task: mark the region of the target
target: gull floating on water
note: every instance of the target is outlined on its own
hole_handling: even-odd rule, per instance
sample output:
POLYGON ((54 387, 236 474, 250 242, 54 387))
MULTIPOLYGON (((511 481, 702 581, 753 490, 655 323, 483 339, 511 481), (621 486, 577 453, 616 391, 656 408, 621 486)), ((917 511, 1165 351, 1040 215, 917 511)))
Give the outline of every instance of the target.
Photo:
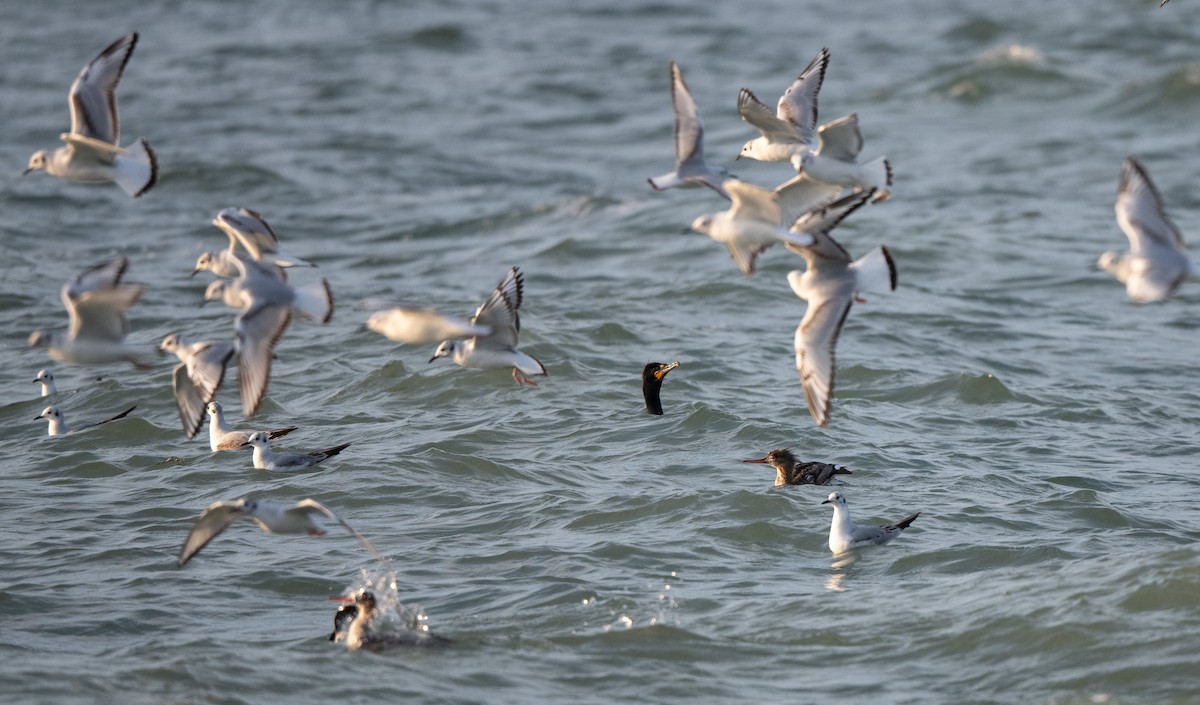
POLYGON ((818 108, 818 96, 829 61, 829 50, 823 47, 780 98, 774 113, 745 87, 739 93, 737 109, 741 117, 760 131, 763 135, 745 143, 738 156, 764 161, 797 163, 800 155, 812 149, 816 140, 818 108))
POLYGON ((244 445, 254 446, 253 463, 255 468, 274 471, 279 470, 291 470, 314 466, 338 454, 351 444, 347 443, 303 454, 297 453, 275 452, 270 447, 269 436, 268 432, 260 431, 251 435, 244 445))
MULTIPOLYGON (((235 430, 225 421, 221 404, 216 401, 212 401, 207 404, 206 409, 210 419, 209 433, 210 447, 212 452, 236 450, 246 447, 250 438, 255 432, 251 431, 235 430)), ((295 430, 296 426, 273 429, 265 431, 270 441, 282 437, 295 430)))
POLYGON ((409 623, 404 630, 380 630, 378 623, 381 611, 378 598, 372 590, 360 589, 347 595, 328 598, 340 605, 334 617, 334 628, 327 639, 336 642, 344 642, 348 651, 360 650, 379 651, 396 646, 440 647, 449 644, 450 640, 432 633, 423 624, 409 623))
POLYGON ((821 504, 832 504, 833 514, 829 538, 829 546, 833 554, 837 555, 852 549, 864 546, 885 544, 895 538, 919 516, 919 511, 894 524, 879 526, 866 526, 854 524, 849 513, 845 496, 840 492, 835 491, 821 504))
POLYGON ((1109 272, 1125 285, 1129 299, 1136 303, 1159 301, 1169 297, 1185 279, 1200 276, 1200 272, 1188 253, 1180 231, 1166 215, 1161 195, 1139 162, 1133 158, 1127 158, 1123 163, 1115 209, 1117 222, 1129 240, 1130 250, 1121 252, 1111 251, 1104 253, 1096 263, 1099 268, 1109 272))
POLYGON ((773 449, 764 457, 760 459, 741 461, 750 464, 770 464, 776 471, 775 486, 796 485, 828 485, 833 481, 835 476, 853 474, 846 466, 814 461, 799 461, 789 449, 773 449))
POLYGON ((873 195, 872 190, 848 196, 827 207, 810 213, 797 220, 792 229, 807 234, 812 240, 812 245, 799 247, 788 242, 787 248, 804 257, 807 263, 806 271, 791 271, 787 279, 795 295, 808 302, 804 316, 795 331, 794 342, 796 365, 810 414, 820 427, 828 423, 836 371, 835 349, 842 326, 859 291, 892 291, 898 282, 895 266, 888 249, 881 247, 853 262, 847 252, 828 234, 842 219, 861 206, 873 195))
POLYGON ((240 276, 235 279, 219 279, 209 284, 205 294, 205 301, 220 300, 239 311, 235 321, 238 356, 239 385, 244 416, 251 417, 258 411, 268 387, 275 346, 289 325, 293 309, 305 317, 326 323, 331 319, 335 303, 327 282, 295 287, 272 276, 255 262, 232 258, 240 276))
POLYGON ((181 423, 188 439, 194 437, 203 425, 206 405, 214 398, 222 383, 228 363, 235 353, 235 346, 231 343, 217 343, 206 341, 192 341, 178 334, 170 334, 162 342, 159 349, 177 356, 181 362, 174 368, 172 375, 173 394, 179 411, 181 423))
POLYGON ((328 520, 339 524, 364 545, 371 554, 384 561, 383 556, 371 545, 369 541, 326 507, 312 499, 304 499, 291 504, 262 499, 241 498, 231 501, 219 501, 211 505, 203 512, 190 531, 181 548, 177 562, 178 567, 182 567, 211 541, 238 519, 247 518, 254 520, 262 530, 268 533, 293 534, 307 534, 313 536, 323 536, 327 532, 321 520, 328 520))
POLYGON ((40 369, 32 383, 41 384, 41 397, 57 396, 57 390, 54 378, 51 372, 46 369, 40 369))
POLYGON ((70 426, 66 423, 65 418, 58 406, 50 405, 43 409, 41 413, 33 420, 48 419, 48 436, 54 436, 65 435, 77 432, 123 418, 136 409, 136 405, 112 417, 99 421, 76 426, 70 426))
POLYGON ((780 223, 783 215, 780 198, 776 193, 735 179, 729 179, 724 185, 732 200, 732 205, 728 210, 698 217, 691 225, 691 230, 709 235, 713 239, 726 245, 733 259, 741 271, 748 276, 754 275, 756 257, 776 242, 781 241, 800 246, 812 245, 812 237, 804 233, 790 231, 780 223))
POLYGON ((366 325, 370 329, 396 342, 404 344, 425 344, 452 339, 460 339, 490 335, 493 329, 490 325, 476 324, 461 318, 443 315, 434 309, 416 304, 399 302, 384 302, 380 300, 371 300, 364 303, 372 307, 382 308, 372 313, 366 325))
POLYGON ((40 329, 31 334, 28 340, 29 347, 45 347, 52 359, 77 365, 97 365, 126 361, 141 369, 151 369, 156 358, 150 351, 134 349, 126 345, 125 339, 130 327, 125 314, 142 296, 144 289, 143 285, 122 284, 120 280, 128 266, 128 260, 122 256, 112 256, 91 267, 63 286, 59 295, 69 315, 69 326, 67 330, 40 329))
POLYGON ((493 369, 511 368, 515 382, 537 386, 525 375, 547 375, 545 368, 537 359, 518 349, 518 337, 520 329, 519 309, 523 300, 523 274, 514 266, 506 275, 489 297, 476 311, 470 324, 490 327, 492 332, 487 335, 477 335, 466 340, 446 340, 440 344, 429 363, 448 355, 458 366, 466 368, 493 369))
POLYGON ((681 70, 675 62, 670 63, 672 100, 675 116, 674 134, 676 163, 674 171, 647 180, 656 192, 677 187, 708 187, 727 199, 731 198, 722 185, 729 175, 726 169, 710 167, 705 161, 703 142, 703 125, 695 102, 682 76, 681 70))
POLYGON ((131 33, 114 42, 83 68, 71 86, 69 97, 71 120, 70 132, 61 134, 59 138, 67 144, 51 152, 39 150, 32 155, 25 173, 41 170, 59 178, 87 182, 115 182, 129 195, 136 198, 151 189, 156 184, 158 169, 155 154, 145 140, 141 138, 129 149, 120 148, 120 129, 115 92, 120 78, 138 40, 138 33, 131 33))
POLYGON ((660 392, 663 381, 668 373, 680 365, 678 361, 669 363, 650 362, 644 368, 642 374, 642 389, 647 413, 654 415, 663 415, 663 410, 660 398, 660 392))
POLYGON ((863 138, 859 127, 857 114, 852 114, 821 126, 818 131, 818 145, 816 151, 807 151, 799 156, 799 162, 796 167, 799 174, 796 179, 813 181, 852 189, 858 191, 874 189, 874 202, 880 202, 890 197, 893 178, 891 165, 886 158, 880 157, 860 165, 857 160, 863 146, 863 138))

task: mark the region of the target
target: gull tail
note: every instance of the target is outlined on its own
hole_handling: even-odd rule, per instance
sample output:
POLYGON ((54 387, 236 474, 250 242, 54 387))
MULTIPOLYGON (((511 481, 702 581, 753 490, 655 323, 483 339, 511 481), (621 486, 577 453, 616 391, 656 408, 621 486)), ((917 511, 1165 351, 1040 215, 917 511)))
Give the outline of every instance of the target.
POLYGON ((322 279, 321 283, 295 288, 295 298, 293 305, 302 315, 310 319, 319 321, 326 324, 331 320, 334 310, 334 298, 326 280, 322 279))
POLYGON ((294 267, 315 267, 318 265, 286 253, 279 251, 270 256, 273 262, 276 266, 283 268, 294 267))
POLYGON ((898 276, 895 264, 889 250, 881 245, 850 265, 855 272, 857 277, 856 289, 860 291, 879 292, 894 291, 898 283, 898 276))
POLYGON ((130 196, 136 198, 147 192, 156 184, 158 175, 157 157, 148 142, 141 138, 126 150, 126 153, 117 155, 114 160, 115 181, 130 196))
POLYGON ((876 203, 881 202, 890 197, 893 183, 893 172, 890 163, 886 158, 881 157, 873 161, 861 165, 864 187, 869 188, 876 188, 876 193, 872 202, 876 203))

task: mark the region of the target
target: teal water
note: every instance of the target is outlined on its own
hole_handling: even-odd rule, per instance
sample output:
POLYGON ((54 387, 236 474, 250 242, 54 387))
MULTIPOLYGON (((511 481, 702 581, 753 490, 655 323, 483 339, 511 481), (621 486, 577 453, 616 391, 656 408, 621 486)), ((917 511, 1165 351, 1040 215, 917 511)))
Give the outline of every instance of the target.
MULTIPOLYGON (((0 213, 0 366, 0 566, 0 701, 43 703, 494 702, 1194 703, 1199 699, 1200 561, 1195 287, 1160 305, 1131 306, 1121 285, 1090 268, 1101 251, 1125 246, 1112 212, 1121 159, 1141 158, 1186 237, 1200 226, 1194 112, 1200 104, 1200 16, 1187 1, 1060 3, 556 3, 134 3, 8 3, 0 29, 0 213), (65 438, 47 439, 32 376, 49 361, 24 343, 31 330, 65 321, 57 289, 98 258, 122 252, 148 292, 132 312, 133 340, 152 346, 169 333, 228 336, 232 314, 199 304, 206 281, 186 278, 197 255, 226 241, 208 222, 227 205, 261 210, 293 254, 318 262, 339 303, 331 325, 295 322, 281 343, 261 426, 300 425, 281 447, 299 451, 351 441, 346 452, 314 472, 271 475, 179 433, 167 360, 155 371, 54 366, 68 420, 99 418, 136 402, 135 418, 65 438), (793 365, 792 334, 805 309, 784 281, 798 260, 780 247, 763 254, 755 278, 739 275, 722 246, 682 228, 723 203, 705 191, 651 193, 644 180, 669 168, 672 157, 668 62, 678 60, 707 122, 709 159, 764 187, 787 179, 787 166, 732 160, 751 132, 734 111, 740 86, 772 102, 823 45, 833 52, 820 103, 824 118, 859 112, 869 157, 887 153, 897 172, 893 199, 857 212, 837 232, 853 254, 886 242, 900 266, 900 290, 853 309, 838 346, 839 383, 830 427, 812 425, 793 365), (174 557, 194 517, 211 502, 247 495, 326 502, 394 561, 398 597, 455 644, 447 650, 351 654, 327 641, 336 595, 378 568, 349 536, 271 536, 237 525, 180 571, 174 557), (144 198, 19 172, 68 125, 66 89, 83 62, 131 29, 142 34, 119 91, 124 139, 148 138, 163 167, 160 185, 144 198), (513 264, 527 273, 521 344, 551 371, 538 388, 517 388, 505 372, 465 371, 364 330, 367 296, 409 297, 468 315, 513 264), (856 469, 844 490, 858 521, 892 521, 919 509, 923 516, 893 544, 835 561, 827 550, 826 488, 772 488, 770 471, 737 462, 779 446, 856 469), (638 373, 648 360, 676 360, 659 419, 643 414, 638 373)), ((236 419, 233 374, 220 398, 236 419)))

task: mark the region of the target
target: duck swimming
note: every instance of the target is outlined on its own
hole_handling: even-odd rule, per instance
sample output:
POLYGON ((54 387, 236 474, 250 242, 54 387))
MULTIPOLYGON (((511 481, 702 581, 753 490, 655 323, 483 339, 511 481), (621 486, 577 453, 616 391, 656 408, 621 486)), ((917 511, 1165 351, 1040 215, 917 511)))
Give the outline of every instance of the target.
POLYGON ((764 457, 760 459, 742 461, 743 463, 771 465, 777 472, 775 486, 794 485, 827 485, 838 475, 854 474, 844 466, 814 461, 799 461, 790 449, 773 449, 764 457))

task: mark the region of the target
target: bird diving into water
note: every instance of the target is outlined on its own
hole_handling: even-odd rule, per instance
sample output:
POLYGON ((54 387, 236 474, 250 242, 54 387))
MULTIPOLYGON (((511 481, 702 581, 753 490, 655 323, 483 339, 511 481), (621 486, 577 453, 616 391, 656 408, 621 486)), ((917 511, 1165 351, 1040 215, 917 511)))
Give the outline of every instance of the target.
POLYGON ((329 641, 344 642, 349 651, 361 649, 377 652, 395 646, 440 647, 448 645, 450 640, 432 633, 425 625, 414 620, 408 624, 406 629, 396 630, 384 630, 379 627, 384 612, 375 593, 367 589, 361 589, 347 595, 328 598, 340 605, 334 617, 334 628, 328 637, 329 641))
POLYGON ((663 410, 660 399, 660 392, 663 381, 668 373, 680 365, 678 361, 670 363, 652 362, 647 364, 643 370, 642 377, 643 383, 642 387, 647 413, 654 415, 663 415, 663 410))

